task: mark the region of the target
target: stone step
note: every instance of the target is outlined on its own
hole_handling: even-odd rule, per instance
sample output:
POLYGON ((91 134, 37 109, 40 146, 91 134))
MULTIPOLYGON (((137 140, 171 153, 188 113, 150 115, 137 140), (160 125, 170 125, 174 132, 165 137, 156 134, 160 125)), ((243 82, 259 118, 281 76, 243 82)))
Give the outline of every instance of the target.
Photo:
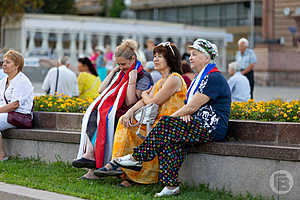
POLYGON ((189 149, 189 153, 201 153, 217 155, 226 156, 246 157, 251 158, 257 158, 277 160, 286 161, 300 161, 300 145, 286 145, 264 144, 260 144, 240 142, 216 142, 203 145, 194 146, 189 149))
POLYGON ((79 144, 80 140, 80 132, 78 131, 67 131, 57 130, 37 129, 10 129, 3 132, 3 137, 9 139, 29 140, 40 141, 55 142, 66 143, 70 143, 79 144))
POLYGON ((56 112, 34 112, 34 128, 37 129, 47 129, 73 131, 80 131, 81 129, 81 124, 83 116, 83 113, 76 113, 56 112))
MULTIPOLYGON (((217 155, 228 156, 248 157, 253 158, 258 158, 280 160, 296 161, 300 161, 300 145, 275 144, 269 143, 265 143, 233 142, 216 142, 207 144, 194 146, 188 149, 190 153, 201 153, 217 155)), ((68 158, 69 161, 75 158, 74 156, 77 152, 78 145, 80 141, 80 131, 64 131, 56 130, 34 129, 11 129, 3 132, 3 137, 7 139, 11 139, 15 141, 22 141, 26 140, 29 145, 28 140, 35 141, 39 141, 39 149, 45 148, 41 145, 46 141, 48 145, 47 148, 55 149, 59 142, 62 146, 64 144, 74 144, 73 151, 68 153, 73 156, 72 158, 68 158)), ((57 152, 58 149, 54 152, 57 153, 61 156, 65 152, 57 152)), ((39 152, 36 152, 36 155, 39 155, 39 152)), ((25 149, 26 147, 22 144, 18 144, 23 145, 25 149)), ((18 154, 16 151, 15 155, 18 154)), ((27 148, 32 148, 28 146, 27 148)), ((46 152, 47 150, 43 150, 46 152)))
POLYGON ((242 142, 261 143, 280 144, 278 145, 285 144, 300 144, 300 123, 286 122, 265 122, 261 121, 243 120, 230 120, 229 123, 228 136, 234 138, 234 140, 242 142))
POLYGON ((51 200, 83 200, 83 199, 75 197, 60 194, 41 190, 33 189, 21 186, 3 183, 4 182, 0 182, 0 192, 1 200, 51 200))

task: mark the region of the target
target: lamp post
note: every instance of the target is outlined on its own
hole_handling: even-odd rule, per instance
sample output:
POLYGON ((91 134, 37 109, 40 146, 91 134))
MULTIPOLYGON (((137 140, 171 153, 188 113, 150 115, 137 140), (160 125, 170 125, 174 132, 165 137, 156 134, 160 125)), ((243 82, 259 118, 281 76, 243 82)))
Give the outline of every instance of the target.
POLYGON ((136 13, 134 11, 130 10, 131 2, 131 0, 124 0, 124 3, 126 7, 126 9, 121 12, 121 18, 134 19, 136 19, 136 13))
POLYGON ((255 11, 255 0, 251 0, 250 13, 250 48, 253 49, 254 47, 254 27, 255 23, 254 25, 255 11))

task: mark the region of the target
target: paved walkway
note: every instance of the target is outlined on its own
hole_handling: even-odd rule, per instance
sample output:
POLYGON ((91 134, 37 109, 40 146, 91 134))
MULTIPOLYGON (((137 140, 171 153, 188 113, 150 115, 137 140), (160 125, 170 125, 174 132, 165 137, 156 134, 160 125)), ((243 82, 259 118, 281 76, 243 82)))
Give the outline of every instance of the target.
POLYGON ((295 88, 287 87, 271 87, 255 86, 254 89, 254 99, 257 100, 271 100, 276 98, 280 98, 284 100, 289 101, 294 100, 292 99, 299 100, 300 98, 300 87, 295 88))
POLYGON ((0 182, 0 199, 3 200, 84 200, 82 199, 70 196, 64 195, 46 191, 28 188, 21 186, 3 183, 4 182, 0 182))

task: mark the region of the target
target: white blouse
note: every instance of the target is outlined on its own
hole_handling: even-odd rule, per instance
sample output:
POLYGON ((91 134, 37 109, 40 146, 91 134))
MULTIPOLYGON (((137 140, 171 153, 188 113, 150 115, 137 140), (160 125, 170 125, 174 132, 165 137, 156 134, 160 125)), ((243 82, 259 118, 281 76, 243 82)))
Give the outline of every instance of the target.
POLYGON ((30 80, 29 79, 24 73, 20 72, 10 81, 9 87, 5 90, 7 79, 7 77, 4 78, 0 80, 0 106, 6 105, 6 102, 4 98, 4 90, 5 92, 5 96, 8 102, 9 103, 19 101, 19 107, 14 111, 22 113, 27 114, 31 113, 34 98, 33 91, 33 87, 30 80))

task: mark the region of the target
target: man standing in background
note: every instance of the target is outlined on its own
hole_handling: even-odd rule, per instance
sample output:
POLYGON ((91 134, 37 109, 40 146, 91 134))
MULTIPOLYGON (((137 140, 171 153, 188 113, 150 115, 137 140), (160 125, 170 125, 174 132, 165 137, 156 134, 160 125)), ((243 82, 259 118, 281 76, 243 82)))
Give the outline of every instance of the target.
POLYGON ((249 46, 249 41, 245 38, 241 38, 238 42, 238 48, 239 50, 236 55, 236 60, 238 63, 241 69, 241 74, 245 75, 249 81, 250 85, 250 91, 251 99, 253 99, 254 81, 254 71, 253 71, 256 61, 256 56, 253 50, 248 48, 249 46))
POLYGON ((69 97, 79 96, 78 84, 76 74, 67 67, 70 65, 69 57, 65 56, 59 60, 58 63, 58 67, 54 67, 49 70, 47 75, 43 83, 42 88, 45 92, 51 95, 55 95, 55 91, 57 94, 61 94, 71 96, 69 97))

